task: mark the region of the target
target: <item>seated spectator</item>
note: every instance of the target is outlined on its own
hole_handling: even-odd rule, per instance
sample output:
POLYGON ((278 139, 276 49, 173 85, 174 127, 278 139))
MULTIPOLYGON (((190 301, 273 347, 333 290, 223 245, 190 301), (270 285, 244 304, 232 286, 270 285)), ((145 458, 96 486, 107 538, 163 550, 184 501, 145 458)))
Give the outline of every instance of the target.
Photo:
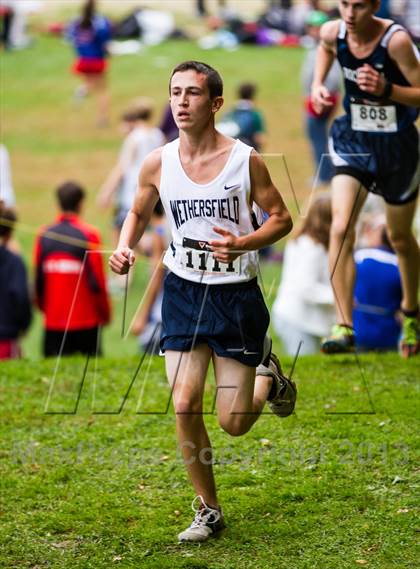
POLYGON ((334 322, 334 296, 330 281, 328 258, 329 235, 331 223, 331 202, 329 196, 321 195, 315 198, 296 237, 288 241, 285 248, 284 261, 281 281, 272 310, 272 322, 276 333, 281 340, 287 354, 295 355, 301 343, 300 355, 311 354, 319 352, 322 337, 329 332, 331 326, 334 322))
POLYGON ((376 215, 366 222, 362 232, 362 240, 365 246, 355 252, 356 274, 354 297, 354 307, 353 314, 356 346, 359 351, 378 350, 397 350, 399 337, 401 332, 401 324, 398 318, 398 313, 402 298, 402 290, 397 258, 393 250, 386 233, 385 217, 381 215, 376 215))
POLYGON ((13 227, 16 220, 16 215, 13 210, 6 208, 3 202, 0 202, 0 360, 18 358, 21 354, 19 343, 19 338, 29 327, 31 320, 31 307, 25 266, 21 257, 9 250, 7 246, 13 232, 13 227))
POLYGON ((36 272, 36 303, 44 314, 44 337, 43 350, 44 356, 67 355, 77 353, 101 355, 100 327, 108 323, 110 319, 110 306, 106 287, 99 231, 83 222, 80 217, 85 195, 84 189, 77 183, 69 181, 58 187, 56 192, 60 213, 54 223, 42 229, 36 239, 34 264, 36 272))

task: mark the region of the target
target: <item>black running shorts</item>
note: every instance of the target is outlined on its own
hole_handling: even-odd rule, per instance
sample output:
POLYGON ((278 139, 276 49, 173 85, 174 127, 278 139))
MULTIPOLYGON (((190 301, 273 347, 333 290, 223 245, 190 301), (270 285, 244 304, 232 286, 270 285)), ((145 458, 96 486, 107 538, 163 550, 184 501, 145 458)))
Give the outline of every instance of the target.
POLYGON ((384 134, 358 131, 352 130, 350 120, 345 115, 335 120, 331 128, 329 144, 330 155, 335 168, 335 175, 346 174, 355 178, 370 192, 381 195, 387 203, 394 205, 402 205, 417 199, 420 178, 419 133, 414 125, 400 132, 384 134))

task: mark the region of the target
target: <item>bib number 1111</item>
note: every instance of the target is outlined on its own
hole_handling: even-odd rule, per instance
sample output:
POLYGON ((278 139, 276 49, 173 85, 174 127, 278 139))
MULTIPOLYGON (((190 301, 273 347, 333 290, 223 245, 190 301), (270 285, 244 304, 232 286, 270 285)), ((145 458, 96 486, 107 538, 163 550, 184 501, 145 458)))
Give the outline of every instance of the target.
POLYGON ((184 267, 190 270, 209 272, 212 273, 235 273, 239 272, 239 258, 236 259, 227 264, 225 263, 221 263, 208 252, 201 252, 190 249, 185 251, 185 257, 184 267))

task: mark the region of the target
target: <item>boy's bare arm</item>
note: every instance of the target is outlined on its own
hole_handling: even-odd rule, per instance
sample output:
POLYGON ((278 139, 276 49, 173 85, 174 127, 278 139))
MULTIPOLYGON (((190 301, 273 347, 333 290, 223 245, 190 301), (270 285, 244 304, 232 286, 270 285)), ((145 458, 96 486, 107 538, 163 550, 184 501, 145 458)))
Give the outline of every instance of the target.
POLYGON ((320 42, 318 47, 311 93, 312 102, 316 110, 321 113, 333 105, 330 99, 330 94, 324 82, 333 63, 336 57, 336 50, 335 46, 339 28, 339 21, 335 20, 324 24, 321 28, 320 35, 320 42))
POLYGON ((133 263, 135 259, 133 249, 141 238, 149 222, 155 206, 159 198, 158 186, 160 174, 161 162, 161 149, 157 149, 150 154, 144 161, 140 174, 138 187, 133 205, 128 214, 122 227, 119 242, 117 248, 110 257, 109 262, 111 269, 118 274, 126 274, 133 263))

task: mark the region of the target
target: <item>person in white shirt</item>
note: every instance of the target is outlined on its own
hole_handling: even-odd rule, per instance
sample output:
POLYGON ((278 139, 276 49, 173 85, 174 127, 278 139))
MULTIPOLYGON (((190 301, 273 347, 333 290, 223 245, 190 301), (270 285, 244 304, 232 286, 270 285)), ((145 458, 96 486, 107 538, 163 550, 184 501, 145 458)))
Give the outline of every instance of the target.
POLYGON ((137 179, 144 160, 150 152, 164 144, 165 140, 163 133, 157 127, 153 127, 150 123, 153 112, 153 102, 146 98, 139 98, 132 102, 122 116, 123 128, 126 134, 120 153, 118 161, 112 169, 102 187, 98 197, 98 204, 105 209, 115 200, 115 206, 113 236, 113 246, 117 245, 122 225, 133 202, 137 186, 137 179))
POLYGON ((291 355, 296 355, 300 344, 300 356, 319 352, 322 337, 328 333, 334 321, 334 296, 330 281, 328 265, 328 248, 331 219, 331 202, 328 194, 322 194, 314 198, 303 224, 296 237, 288 241, 285 250, 282 278, 272 310, 272 322, 276 333, 282 341, 285 351, 291 355))
POLYGON ((9 208, 13 208, 15 205, 15 196, 12 182, 10 161, 9 154, 6 148, 3 144, 0 144, 0 199, 4 204, 5 207, 9 208))

